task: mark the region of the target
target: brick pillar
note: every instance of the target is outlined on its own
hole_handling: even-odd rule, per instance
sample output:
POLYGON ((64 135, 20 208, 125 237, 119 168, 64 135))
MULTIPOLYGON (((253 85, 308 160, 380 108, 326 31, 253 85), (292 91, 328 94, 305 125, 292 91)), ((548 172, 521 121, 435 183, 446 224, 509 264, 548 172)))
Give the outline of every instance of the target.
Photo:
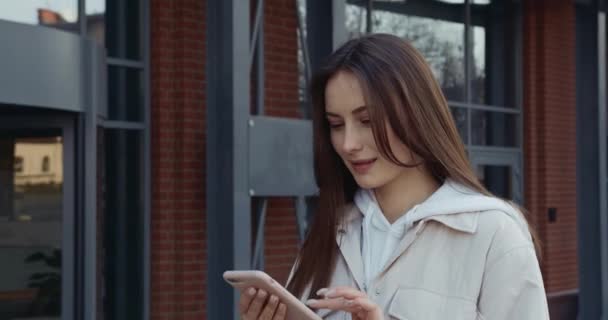
POLYGON ((542 269, 548 293, 566 290, 576 289, 578 285, 576 200, 576 135, 575 10, 573 0, 545 1, 525 1, 523 38, 524 44, 524 129, 525 205, 535 218, 543 247, 543 256, 542 269), (548 208, 557 208, 557 218, 556 222, 548 222, 548 208))
POLYGON ((206 269, 205 168, 205 35, 206 1, 194 0, 152 0, 151 5, 151 35, 152 181, 151 278, 151 319, 205 319, 206 287, 206 269))

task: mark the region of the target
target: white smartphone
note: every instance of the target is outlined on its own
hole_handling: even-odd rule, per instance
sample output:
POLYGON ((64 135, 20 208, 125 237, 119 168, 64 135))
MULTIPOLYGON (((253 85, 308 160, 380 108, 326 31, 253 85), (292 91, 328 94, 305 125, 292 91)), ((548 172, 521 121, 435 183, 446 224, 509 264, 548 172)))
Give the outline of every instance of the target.
POLYGON ((278 297, 281 302, 285 304, 287 308, 286 313, 286 320, 323 320, 316 313, 309 308, 279 283, 262 271, 252 270, 248 270, 244 271, 227 271, 223 274, 223 278, 232 286, 240 291, 253 287, 257 289, 262 289, 269 293, 278 297))

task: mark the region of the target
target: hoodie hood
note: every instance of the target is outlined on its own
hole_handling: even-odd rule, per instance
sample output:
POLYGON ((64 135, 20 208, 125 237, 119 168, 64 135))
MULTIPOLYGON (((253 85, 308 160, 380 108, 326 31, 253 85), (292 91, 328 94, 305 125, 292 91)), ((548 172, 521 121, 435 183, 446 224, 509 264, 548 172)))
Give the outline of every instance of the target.
MULTIPOLYGON (((455 218, 454 214, 488 211, 500 211, 512 218, 520 227, 524 233, 530 237, 527 223, 521 212, 509 203, 499 198, 484 195, 450 179, 447 179, 442 186, 423 202, 417 205, 394 223, 402 224, 406 231, 410 228, 418 221, 432 218, 444 223, 455 218)), ((380 212, 379 206, 372 190, 361 189, 355 194, 354 201, 355 205, 364 216, 369 212, 376 210, 380 212)), ((473 230, 462 230, 465 231, 475 231, 473 230)), ((467 229, 464 225, 463 229, 467 229)))

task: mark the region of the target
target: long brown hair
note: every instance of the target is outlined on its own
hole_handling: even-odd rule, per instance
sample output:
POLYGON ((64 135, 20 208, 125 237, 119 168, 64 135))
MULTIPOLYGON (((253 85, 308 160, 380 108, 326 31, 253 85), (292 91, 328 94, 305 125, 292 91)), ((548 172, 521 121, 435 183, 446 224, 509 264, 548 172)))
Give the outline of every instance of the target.
POLYGON ((386 120, 397 136, 421 161, 440 184, 448 178, 486 195, 491 195, 477 178, 470 165, 462 142, 445 98, 429 67, 420 53, 406 41, 398 37, 386 34, 373 34, 348 41, 327 58, 323 66, 313 76, 310 87, 313 106, 314 166, 319 191, 318 208, 306 238, 301 248, 288 288, 295 296, 302 296, 309 285, 313 296, 317 290, 328 285, 336 262, 338 250, 336 236, 346 205, 351 202, 358 187, 354 179, 331 144, 329 126, 325 114, 325 92, 328 81, 339 72, 349 72, 357 78, 361 86, 370 117, 374 137, 382 155, 396 164, 407 167, 415 167, 421 163, 401 163, 394 155, 389 145, 385 123, 386 120))

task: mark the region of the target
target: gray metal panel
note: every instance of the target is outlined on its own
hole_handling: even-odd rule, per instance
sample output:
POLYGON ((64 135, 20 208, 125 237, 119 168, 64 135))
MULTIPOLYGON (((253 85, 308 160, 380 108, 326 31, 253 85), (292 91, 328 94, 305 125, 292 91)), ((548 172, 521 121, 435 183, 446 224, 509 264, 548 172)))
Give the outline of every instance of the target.
POLYGON ((606 14, 603 12, 598 12, 598 92, 598 139, 599 161, 598 165, 599 179, 598 189, 600 194, 600 212, 600 218, 600 262, 601 266, 602 307, 602 320, 608 319, 608 313, 605 312, 608 306, 608 227, 607 178, 607 141, 606 118, 607 113, 606 106, 606 86, 607 82, 606 75, 606 14))
POLYGON ((597 39, 598 35, 597 6, 585 6, 578 4, 576 8, 576 88, 577 158, 576 163, 577 169, 577 218, 578 240, 579 282, 579 318, 583 320, 592 319, 599 319, 602 311, 602 295, 601 288, 600 241, 599 201, 601 196, 598 189, 599 180, 598 119, 598 48, 597 39))
POLYGON ((74 127, 73 122, 66 120, 63 126, 64 152, 64 168, 68 169, 64 171, 64 184, 63 197, 64 215, 63 232, 62 273, 67 276, 62 277, 62 289, 63 293, 62 300, 62 319, 76 319, 74 312, 74 293, 75 258, 75 245, 74 241, 75 237, 75 172, 75 146, 74 127))
POLYGON ((0 20, 0 41, 3 45, 0 56, 0 103, 35 106, 74 111, 83 111, 82 95, 81 44, 82 38, 75 34, 49 28, 35 26, 0 20))
POLYGON ((250 119, 249 133, 250 137, 249 144, 249 186, 256 196, 304 196, 314 194, 317 190, 314 178, 313 168, 312 125, 309 120, 302 120, 255 116, 250 119))
POLYGON ((250 68, 249 61, 250 47, 250 9, 248 0, 207 1, 207 4, 207 141, 207 212, 208 262, 207 310, 209 319, 238 319, 238 307, 239 294, 223 281, 222 274, 226 269, 249 269, 251 265, 251 203, 248 191, 247 159, 248 155, 248 130, 247 125, 250 109, 250 68))
POLYGON ((140 2, 142 15, 142 28, 141 35, 142 39, 141 43, 142 47, 144 70, 144 101, 143 105, 144 109, 144 125, 145 125, 143 141, 143 187, 143 237, 143 305, 142 320, 150 320, 151 304, 150 298, 151 296, 151 205, 152 180, 151 179, 151 160, 152 156, 151 147, 151 119, 150 64, 150 43, 151 39, 150 34, 150 0, 144 0, 140 2))
POLYGON ((82 178, 84 183, 83 200, 84 209, 83 214, 84 241, 83 248, 83 291, 84 295, 83 318, 87 320, 95 320, 97 315, 97 204, 97 189, 98 185, 97 174, 97 125, 98 111, 103 110, 106 100, 105 79, 101 78, 105 73, 100 74, 96 72, 106 55, 93 40, 82 40, 83 59, 82 64, 83 92, 83 104, 87 106, 84 114, 83 143, 82 149, 84 162, 84 169, 82 178))
POLYGON ((514 149, 515 151, 507 149, 501 150, 497 148, 490 148, 478 147, 476 148, 469 148, 469 156, 471 164, 474 168, 478 165, 509 166, 511 169, 512 184, 511 189, 514 201, 519 204, 523 204, 523 172, 521 168, 521 153, 518 149, 514 149))

